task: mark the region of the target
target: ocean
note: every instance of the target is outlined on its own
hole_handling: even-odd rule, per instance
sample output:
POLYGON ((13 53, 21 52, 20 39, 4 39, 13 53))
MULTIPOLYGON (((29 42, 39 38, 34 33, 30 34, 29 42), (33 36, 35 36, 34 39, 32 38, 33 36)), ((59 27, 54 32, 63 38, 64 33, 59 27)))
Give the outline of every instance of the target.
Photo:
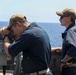
MULTIPOLYGON (((64 32, 65 28, 66 27, 61 26, 60 23, 47 23, 41 22, 37 22, 38 25, 44 29, 47 33, 50 39, 51 46, 54 47, 62 47, 62 41, 61 34, 64 32)), ((5 21, 0 21, 0 30, 3 26, 7 26, 9 23, 5 21)))

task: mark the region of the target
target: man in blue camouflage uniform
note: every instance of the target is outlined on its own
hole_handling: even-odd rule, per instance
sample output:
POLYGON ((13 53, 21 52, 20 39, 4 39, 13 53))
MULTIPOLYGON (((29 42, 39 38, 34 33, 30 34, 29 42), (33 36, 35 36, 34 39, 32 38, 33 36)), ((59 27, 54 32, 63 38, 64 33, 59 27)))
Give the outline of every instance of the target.
POLYGON ((66 31, 65 29, 64 33, 62 33, 63 44, 62 47, 61 61, 60 67, 61 75, 76 75, 76 24, 75 26, 76 13, 73 9, 67 8, 62 11, 61 12, 57 11, 56 14, 61 17, 60 18, 61 25, 66 27, 66 31))
POLYGON ((8 27, 6 28, 8 29, 6 29, 2 28, 1 31, 2 34, 7 32, 4 32, 7 30, 8 31, 9 28, 11 32, 12 31, 15 37, 15 41, 12 43, 11 44, 7 34, 5 37, 4 40, 5 53, 6 51, 7 56, 14 57, 20 53, 21 52, 23 52, 22 68, 22 72, 21 75, 52 75, 52 74, 49 68, 48 68, 50 63, 51 57, 51 47, 49 38, 45 30, 44 30, 35 23, 31 23, 31 25, 27 20, 26 16, 25 16, 21 14, 17 14, 13 15, 10 19, 10 23, 8 27))

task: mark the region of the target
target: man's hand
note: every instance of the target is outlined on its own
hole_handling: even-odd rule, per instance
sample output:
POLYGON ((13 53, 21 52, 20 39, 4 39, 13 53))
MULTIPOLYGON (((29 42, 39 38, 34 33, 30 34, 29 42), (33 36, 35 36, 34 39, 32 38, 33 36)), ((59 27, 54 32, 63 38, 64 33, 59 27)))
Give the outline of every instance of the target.
POLYGON ((60 65, 60 72, 62 72, 62 68, 66 65, 62 63, 60 65))
POLYGON ((7 35, 11 32, 8 30, 7 31, 7 27, 4 27, 0 29, 0 33, 3 35, 7 35))
POLYGON ((60 72, 62 72, 62 68, 65 67, 67 67, 73 63, 71 61, 70 63, 68 62, 64 63, 61 63, 60 68, 60 72))
POLYGON ((62 48, 60 47, 54 47, 56 48, 52 48, 51 51, 54 52, 61 52, 62 50, 62 48))

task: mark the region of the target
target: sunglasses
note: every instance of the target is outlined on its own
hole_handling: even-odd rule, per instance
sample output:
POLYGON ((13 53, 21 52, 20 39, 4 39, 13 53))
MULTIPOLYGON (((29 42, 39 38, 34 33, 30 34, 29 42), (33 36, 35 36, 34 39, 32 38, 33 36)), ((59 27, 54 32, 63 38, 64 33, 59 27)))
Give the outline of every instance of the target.
POLYGON ((61 16, 60 19, 63 19, 64 16, 61 16))

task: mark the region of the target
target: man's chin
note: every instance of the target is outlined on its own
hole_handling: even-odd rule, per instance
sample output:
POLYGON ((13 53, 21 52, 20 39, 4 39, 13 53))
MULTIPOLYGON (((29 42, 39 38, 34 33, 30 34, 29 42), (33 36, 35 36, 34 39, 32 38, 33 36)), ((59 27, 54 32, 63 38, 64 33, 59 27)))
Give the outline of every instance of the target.
POLYGON ((61 22, 61 26, 63 26, 63 24, 61 22))
POLYGON ((61 24, 62 26, 62 23, 61 24))

